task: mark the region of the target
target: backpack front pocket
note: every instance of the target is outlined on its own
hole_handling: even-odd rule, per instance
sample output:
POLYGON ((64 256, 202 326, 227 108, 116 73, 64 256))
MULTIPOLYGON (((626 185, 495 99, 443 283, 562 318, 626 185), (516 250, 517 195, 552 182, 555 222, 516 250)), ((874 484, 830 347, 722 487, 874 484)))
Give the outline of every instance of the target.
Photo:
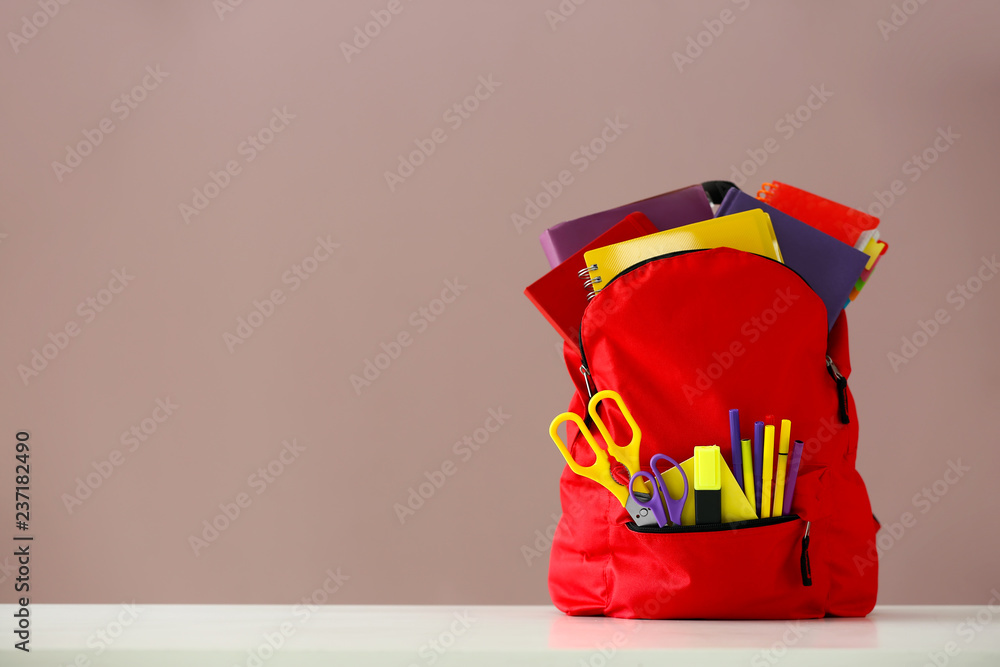
POLYGON ((809 523, 794 515, 707 526, 637 527, 633 522, 613 527, 609 583, 608 614, 615 616, 642 618, 689 618, 770 619, 814 618, 823 616, 827 578, 820 562, 814 570, 808 551, 814 537, 809 523))

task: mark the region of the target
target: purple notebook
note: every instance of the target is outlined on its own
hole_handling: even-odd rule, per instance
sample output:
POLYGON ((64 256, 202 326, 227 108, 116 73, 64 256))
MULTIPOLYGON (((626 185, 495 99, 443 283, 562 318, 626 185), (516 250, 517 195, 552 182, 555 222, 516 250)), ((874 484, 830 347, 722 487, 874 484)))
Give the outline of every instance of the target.
POLYGON ((769 215, 785 264, 798 273, 821 298, 827 307, 828 325, 831 328, 845 305, 853 288, 868 260, 868 255, 817 229, 745 193, 734 187, 727 192, 717 212, 717 217, 760 208, 769 215))
POLYGON ((555 267, 578 252, 588 244, 633 212, 642 212, 661 231, 709 219, 713 217, 706 193, 701 185, 694 185, 615 208, 557 224, 544 232, 539 239, 551 268, 555 267))

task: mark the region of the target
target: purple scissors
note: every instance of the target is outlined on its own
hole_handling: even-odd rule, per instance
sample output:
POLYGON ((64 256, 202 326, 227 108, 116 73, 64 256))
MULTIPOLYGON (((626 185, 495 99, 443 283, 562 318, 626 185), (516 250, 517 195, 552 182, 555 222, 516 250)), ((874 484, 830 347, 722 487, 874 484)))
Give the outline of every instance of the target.
POLYGON ((670 524, 680 526, 681 522, 681 515, 688 496, 689 487, 686 475, 682 467, 670 457, 662 454, 655 454, 650 461, 651 473, 640 470, 632 475, 630 482, 630 493, 636 503, 651 510, 660 527, 664 527, 670 524), (658 469, 657 464, 662 461, 666 461, 679 470, 684 483, 684 489, 682 495, 678 498, 671 497, 666 484, 662 476, 664 471, 658 469), (649 482, 657 490, 650 500, 647 494, 637 494, 632 491, 632 487, 637 478, 641 478, 649 482))

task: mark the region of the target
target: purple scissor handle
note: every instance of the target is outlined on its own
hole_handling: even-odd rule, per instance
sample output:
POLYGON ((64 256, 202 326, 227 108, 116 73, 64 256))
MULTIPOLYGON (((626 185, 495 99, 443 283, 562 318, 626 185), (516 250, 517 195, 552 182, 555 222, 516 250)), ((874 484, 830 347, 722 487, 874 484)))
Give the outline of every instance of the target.
POLYGON ((641 506, 648 508, 656 519, 659 526, 664 527, 668 525, 668 518, 670 524, 681 525, 681 515, 688 496, 689 486, 686 475, 682 467, 671 458, 663 454, 656 454, 651 458, 650 463, 652 473, 641 471, 634 473, 630 481, 630 494, 635 502, 641 506), (679 470, 684 484, 684 490, 681 496, 677 498, 671 497, 665 482, 662 477, 663 473, 656 465, 662 461, 666 461, 679 470), (657 492, 648 500, 631 491, 636 478, 641 478, 649 482, 655 487, 657 492))

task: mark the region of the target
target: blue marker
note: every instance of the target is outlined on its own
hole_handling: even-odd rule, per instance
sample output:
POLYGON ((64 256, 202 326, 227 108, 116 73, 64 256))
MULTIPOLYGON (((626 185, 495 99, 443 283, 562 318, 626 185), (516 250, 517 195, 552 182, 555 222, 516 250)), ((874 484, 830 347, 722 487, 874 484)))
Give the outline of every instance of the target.
POLYGON ((729 413, 731 437, 731 447, 734 477, 742 490, 743 484, 742 457, 742 450, 740 428, 738 409, 731 409, 729 413))
POLYGON ((760 517, 761 507, 762 476, 763 462, 764 421, 756 421, 754 425, 753 457, 755 488, 756 493, 755 497, 757 516, 760 517))

